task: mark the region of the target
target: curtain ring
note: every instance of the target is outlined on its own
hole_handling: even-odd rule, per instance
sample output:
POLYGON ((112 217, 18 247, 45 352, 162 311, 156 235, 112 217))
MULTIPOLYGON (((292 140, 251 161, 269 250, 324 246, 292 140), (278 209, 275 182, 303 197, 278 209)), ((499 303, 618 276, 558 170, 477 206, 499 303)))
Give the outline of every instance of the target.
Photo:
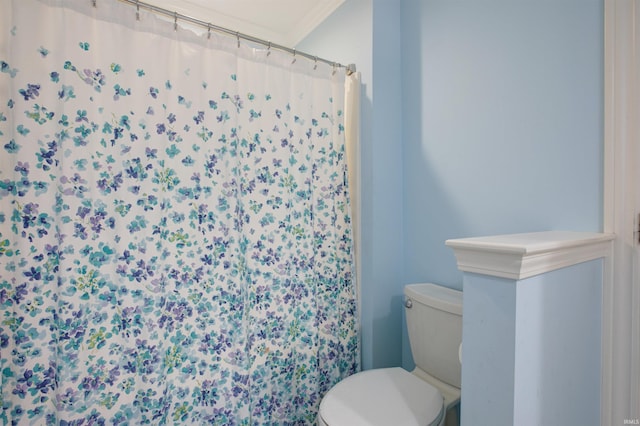
POLYGON ((178 23, 177 25, 178 19, 178 13, 174 11, 174 31, 177 31, 178 27, 178 23))
POLYGON ((97 0, 92 0, 92 4, 95 9, 97 6, 97 0))
POLYGON ((139 21, 140 21, 140 11, 139 0, 136 0, 136 20, 139 21))
POLYGON ((211 35, 211 25, 209 22, 207 26, 208 30, 207 39, 210 39, 211 35))
POLYGON ((296 61, 297 60, 296 55, 296 50, 297 49, 293 48, 293 59, 291 63, 293 65, 296 61))
POLYGON ((271 41, 269 41, 268 44, 268 48, 266 56, 268 57, 271 53, 271 41))
POLYGON ((336 68, 336 64, 337 63, 333 62, 332 67, 333 67, 332 72, 332 76, 336 74, 337 69, 336 68))
POLYGON ((315 56, 314 59, 314 65, 313 69, 316 70, 318 65, 317 62, 317 56, 315 56))

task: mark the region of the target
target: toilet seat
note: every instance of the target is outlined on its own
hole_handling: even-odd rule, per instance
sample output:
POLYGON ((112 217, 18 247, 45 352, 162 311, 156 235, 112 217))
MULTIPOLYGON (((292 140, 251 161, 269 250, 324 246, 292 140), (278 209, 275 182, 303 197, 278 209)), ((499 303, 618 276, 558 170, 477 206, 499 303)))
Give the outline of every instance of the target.
POLYGON ((430 384, 401 368, 396 367, 364 371, 353 375, 341 381, 327 393, 320 404, 319 417, 327 426, 425 426, 439 423, 444 413, 443 398, 440 392, 430 384))

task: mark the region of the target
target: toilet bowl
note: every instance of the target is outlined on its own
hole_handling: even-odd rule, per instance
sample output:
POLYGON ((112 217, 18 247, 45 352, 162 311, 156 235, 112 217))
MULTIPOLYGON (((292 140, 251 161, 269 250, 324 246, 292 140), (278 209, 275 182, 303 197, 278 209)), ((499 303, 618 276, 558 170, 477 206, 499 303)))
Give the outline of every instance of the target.
POLYGON ((342 380, 327 392, 320 405, 316 423, 320 426, 417 426, 444 425, 447 410, 459 402, 461 369, 459 353, 462 333, 462 292, 431 284, 412 284, 405 287, 405 302, 407 326, 416 368, 411 373, 399 367, 368 370, 357 373, 342 380))

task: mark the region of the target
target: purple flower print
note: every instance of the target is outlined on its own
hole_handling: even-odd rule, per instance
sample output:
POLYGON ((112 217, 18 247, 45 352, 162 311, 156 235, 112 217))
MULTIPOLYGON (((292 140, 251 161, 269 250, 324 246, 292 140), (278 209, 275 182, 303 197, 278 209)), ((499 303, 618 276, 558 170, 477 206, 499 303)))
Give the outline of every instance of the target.
POLYGON ((105 76, 100 69, 93 71, 89 69, 84 69, 84 82, 90 85, 92 85, 97 92, 101 92, 102 86, 104 86, 106 82, 105 80, 105 76))
POLYGON ((39 84, 32 84, 28 83, 26 89, 20 89, 19 92, 24 98, 25 102, 31 99, 35 99, 39 95, 39 91, 41 87, 39 84))

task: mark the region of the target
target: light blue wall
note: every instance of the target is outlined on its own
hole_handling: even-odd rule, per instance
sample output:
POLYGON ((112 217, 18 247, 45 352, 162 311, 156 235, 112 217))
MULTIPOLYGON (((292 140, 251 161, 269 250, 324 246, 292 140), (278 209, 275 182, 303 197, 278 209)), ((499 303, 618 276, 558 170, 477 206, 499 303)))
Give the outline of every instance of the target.
POLYGON ((362 74, 361 161, 361 233, 362 237, 360 286, 361 292, 362 360, 364 369, 401 365, 402 317, 403 254, 402 237, 403 184, 402 167, 403 158, 402 137, 401 61, 400 16, 399 1, 381 0, 347 0, 326 22, 297 46, 301 50, 346 64, 354 62, 362 74))
POLYGON ((514 401, 514 424, 523 425, 527 424, 557 426, 573 424, 600 424, 601 345, 602 341, 601 316, 603 273, 603 260, 599 259, 565 268, 517 282, 516 355, 514 401))
POLYGON ((363 367, 368 368, 395 365, 413 366, 402 320, 402 286, 410 282, 429 281, 460 289, 463 282, 451 250, 444 246, 445 239, 485 235, 552 230, 600 231, 602 219, 603 60, 603 0, 349 0, 299 46, 300 50, 345 63, 354 62, 363 75, 362 148, 362 301, 363 367))
POLYGON ((403 45, 404 166, 406 279, 410 281, 429 279, 454 287, 460 287, 461 275, 456 269, 453 255, 442 242, 449 238, 554 230, 600 231, 602 219, 603 77, 603 0, 403 0, 403 45))
MULTIPOLYGON (((555 230, 600 231, 602 220, 603 76, 603 0, 402 0, 403 66, 404 190, 404 220, 405 282, 432 281, 456 288, 461 288, 461 273, 457 271, 453 254, 444 244, 445 239, 500 234, 555 230)), ((405 366, 411 367, 408 344, 405 340, 404 351, 405 366)))
POLYGON ((603 277, 602 258, 564 268, 522 280, 510 280, 468 273, 464 275, 464 290, 462 404, 461 416, 462 424, 521 425, 535 425, 556 426, 572 424, 594 425, 600 422, 601 329, 600 321, 603 277))
MULTIPOLYGON (((516 425, 513 421, 514 411, 515 362, 516 340, 516 286, 515 281, 482 275, 466 274, 463 295, 464 311, 469 314, 463 316, 462 385, 463 410, 467 413, 472 413, 485 421, 490 420, 487 424, 494 426, 511 424, 516 425), (492 332, 487 334, 487 327, 491 327, 492 332)), ((467 419, 465 425, 485 424, 481 422, 471 422, 467 419)))

